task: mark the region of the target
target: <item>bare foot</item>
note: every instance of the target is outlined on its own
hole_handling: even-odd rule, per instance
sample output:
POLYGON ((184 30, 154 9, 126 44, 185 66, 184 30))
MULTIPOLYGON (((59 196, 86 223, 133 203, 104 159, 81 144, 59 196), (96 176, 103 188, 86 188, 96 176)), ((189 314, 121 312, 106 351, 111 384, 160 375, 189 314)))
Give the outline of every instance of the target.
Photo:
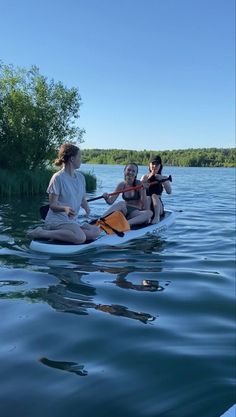
POLYGON ((31 239, 40 238, 40 235, 41 237, 43 231, 42 227, 38 227, 34 229, 27 232, 27 237, 31 239))
POLYGON ((160 222, 160 217, 158 216, 156 216, 152 219, 151 224, 156 224, 160 222))

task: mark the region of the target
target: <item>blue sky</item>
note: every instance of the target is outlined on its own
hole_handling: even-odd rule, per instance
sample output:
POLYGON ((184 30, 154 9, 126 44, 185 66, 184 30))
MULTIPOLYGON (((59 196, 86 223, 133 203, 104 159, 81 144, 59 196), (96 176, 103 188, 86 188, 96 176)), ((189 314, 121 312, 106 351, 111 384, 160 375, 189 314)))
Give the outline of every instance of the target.
POLYGON ((235 0, 48 0, 0 0, 0 58, 4 63, 28 68, 32 65, 38 66, 41 74, 58 81, 62 81, 65 86, 78 88, 83 101, 79 123, 86 131, 82 148, 108 148, 152 150, 179 149, 205 147, 235 147, 235 0))

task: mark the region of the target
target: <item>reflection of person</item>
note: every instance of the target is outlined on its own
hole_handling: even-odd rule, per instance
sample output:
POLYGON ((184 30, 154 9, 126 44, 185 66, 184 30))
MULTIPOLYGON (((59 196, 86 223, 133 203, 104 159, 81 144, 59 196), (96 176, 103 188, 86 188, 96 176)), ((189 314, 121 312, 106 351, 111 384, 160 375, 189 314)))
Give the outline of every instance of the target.
MULTIPOLYGON (((124 201, 115 204, 103 214, 103 217, 115 211, 121 211, 126 217, 130 225, 130 226, 144 223, 150 221, 152 214, 151 210, 148 209, 148 203, 146 195, 146 192, 144 188, 139 188, 141 189, 132 190, 122 193, 122 197, 124 201)), ((137 164, 131 163, 126 165, 124 169, 124 180, 117 185, 115 192, 124 190, 128 188, 137 186, 142 185, 141 181, 137 180, 138 168, 137 164)), ((114 203, 118 196, 118 194, 109 196, 106 192, 103 196, 106 202, 110 205, 114 203)))
POLYGON ((98 310, 112 314, 112 315, 121 316, 138 320, 146 324, 148 323, 146 322, 154 321, 155 317, 147 313, 140 312, 136 312, 131 310, 128 310, 128 308, 120 305, 109 305, 99 304, 97 305, 96 305, 95 309, 98 310))
POLYGON ((163 215, 164 211, 164 206, 161 197, 163 190, 165 190, 167 194, 171 194, 171 187, 170 182, 167 177, 162 175, 162 171, 163 167, 161 157, 158 155, 151 159, 149 166, 149 173, 143 176, 142 176, 141 180, 144 184, 148 182, 147 193, 149 203, 149 207, 153 208, 153 214, 152 223, 159 223, 161 215, 163 215))
MULTIPOLYGON (((110 281, 119 287, 125 289, 130 289, 138 291, 150 291, 148 292, 163 291, 164 287, 160 285, 158 280, 154 279, 143 279, 140 284, 136 284, 126 278, 129 274, 135 271, 136 269, 135 267, 131 267, 129 266, 128 268, 122 267, 123 268, 115 267, 108 267, 101 270, 101 272, 106 272, 109 274, 114 274, 116 275, 116 279, 114 281, 110 281)), ((160 272, 161 268, 157 269, 159 270, 155 269, 155 272, 160 272)))
POLYGON ((73 297, 71 297, 71 292, 62 286, 59 285, 50 287, 44 297, 44 300, 48 302, 52 307, 59 311, 68 312, 81 315, 86 315, 88 314, 87 310, 90 308, 114 315, 135 319, 140 321, 146 324, 147 322, 156 320, 154 319, 156 318, 148 313, 140 312, 133 311, 124 306, 111 304, 112 305, 94 303, 90 298, 75 292, 73 293, 73 297))
POLYGON ((80 284, 72 291, 71 285, 67 285, 63 284, 51 285, 47 288, 40 288, 22 292, 22 294, 17 292, 12 292, 5 294, 6 298, 17 299, 21 298, 23 299, 46 302, 57 311, 81 315, 88 315, 88 309, 93 309, 113 315, 138 320, 146 324, 149 322, 154 321, 156 317, 144 312, 137 312, 129 309, 123 305, 95 303, 92 298, 95 292, 95 289, 86 283, 80 284))
POLYGON ((119 278, 119 277, 114 281, 113 281, 118 287, 126 289, 131 289, 139 291, 151 291, 149 292, 161 291, 165 289, 161 286, 160 286, 158 281, 154 280, 142 280, 142 283, 140 284, 134 284, 130 281, 128 281, 124 278, 119 278))
POLYGON ((81 365, 75 362, 61 361, 57 361, 51 360, 45 357, 41 357, 38 361, 47 366, 69 372, 74 373, 77 375, 82 376, 87 376, 88 374, 87 370, 84 369, 84 365, 81 365))
POLYGON ((27 237, 34 238, 41 238, 52 239, 79 244, 91 239, 96 239, 100 232, 99 228, 85 223, 81 227, 78 223, 77 218, 80 207, 84 209, 88 215, 90 211, 85 195, 86 189, 84 176, 76 170, 81 166, 81 153, 78 147, 69 143, 61 145, 55 165, 62 167, 60 171, 54 174, 50 181, 47 191, 49 195, 49 210, 46 217, 44 228, 39 227, 29 232, 27 237))

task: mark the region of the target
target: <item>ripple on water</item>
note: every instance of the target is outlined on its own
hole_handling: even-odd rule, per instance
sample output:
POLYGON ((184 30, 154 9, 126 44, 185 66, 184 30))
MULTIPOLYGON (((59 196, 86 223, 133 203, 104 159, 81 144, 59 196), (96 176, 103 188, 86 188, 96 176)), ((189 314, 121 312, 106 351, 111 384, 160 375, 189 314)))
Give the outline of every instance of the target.
MULTIPOLYGON (((76 256, 66 257, 56 257, 29 252, 24 230, 37 221, 38 206, 33 208, 33 202, 1 205, 2 226, 1 245, 0 294, 1 302, 0 353, 2 374, 7 375, 0 392, 0 415, 7 416, 18 414, 27 417, 64 417, 68 415, 72 417, 86 417, 95 413, 99 417, 157 417, 219 417, 232 403, 234 398, 235 376, 235 328, 234 237, 233 232, 234 216, 232 196, 227 194, 226 180, 229 170, 200 170, 198 174, 208 179, 200 186, 193 181, 182 183, 183 173, 195 179, 191 170, 177 169, 173 186, 176 192, 169 198, 173 208, 184 209, 177 216, 175 226, 159 238, 144 239, 116 248, 104 248, 76 256), (209 187, 209 172, 214 172, 214 183, 209 187), (222 196, 222 178, 224 178, 224 200, 222 196), (30 216, 21 216, 28 211, 30 216)), ((94 205, 94 211, 101 213, 104 207, 94 205)))

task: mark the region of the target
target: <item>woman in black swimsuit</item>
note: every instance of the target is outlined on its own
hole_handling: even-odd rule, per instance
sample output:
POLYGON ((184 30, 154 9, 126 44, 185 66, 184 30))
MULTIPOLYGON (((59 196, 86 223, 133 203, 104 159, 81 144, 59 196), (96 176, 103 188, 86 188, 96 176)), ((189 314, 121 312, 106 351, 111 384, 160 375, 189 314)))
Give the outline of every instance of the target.
MULTIPOLYGON (((142 186, 140 189, 132 190, 122 193, 122 197, 124 201, 119 202, 113 205, 119 194, 110 196, 106 193, 102 194, 105 200, 109 205, 113 206, 102 215, 105 216, 115 211, 121 211, 126 217, 130 225, 130 226, 143 223, 150 222, 152 211, 148 209, 148 203, 145 189, 142 186)), ((115 191, 121 191, 131 187, 142 185, 141 181, 137 180, 138 166, 134 163, 129 163, 124 169, 124 181, 120 182, 116 187, 115 191)))
POLYGON ((141 180, 143 183, 148 185, 147 190, 146 189, 149 203, 149 207, 152 207, 153 213, 152 224, 159 223, 160 219, 164 212, 164 206, 161 197, 163 190, 165 190, 167 194, 171 194, 171 187, 170 182, 167 177, 162 175, 162 169, 163 169, 161 157, 158 155, 151 159, 149 166, 149 173, 143 176, 142 176, 141 180))

